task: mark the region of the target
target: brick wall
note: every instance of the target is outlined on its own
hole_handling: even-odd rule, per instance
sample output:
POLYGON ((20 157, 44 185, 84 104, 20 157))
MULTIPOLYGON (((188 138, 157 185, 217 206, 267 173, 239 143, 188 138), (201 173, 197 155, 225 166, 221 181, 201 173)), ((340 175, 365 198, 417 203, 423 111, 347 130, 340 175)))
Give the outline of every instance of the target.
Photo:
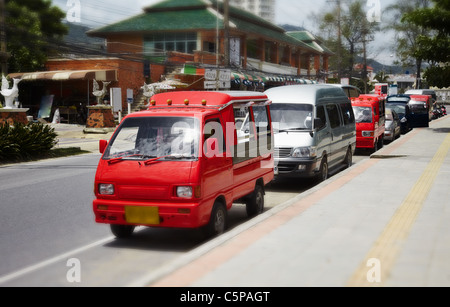
POLYGON ((0 125, 4 125, 2 124, 7 123, 12 126, 15 122, 19 122, 25 124, 29 123, 28 122, 26 112, 11 112, 0 109, 0 125))
MULTIPOLYGON (((49 60, 46 64, 46 69, 50 71, 57 70, 70 70, 113 69, 117 70, 117 81, 111 83, 107 88, 118 87, 122 89, 122 106, 125 111, 127 107, 126 97, 127 93, 127 89, 133 89, 135 97, 140 93, 140 89, 145 83, 143 63, 115 58, 96 58, 94 59, 79 59, 75 60, 69 59, 65 59, 49 60)), ((90 92, 92 92, 93 84, 91 80, 90 85, 90 92)), ((86 87, 85 83, 77 83, 82 87, 86 87)), ((80 92, 86 91, 86 89, 79 89, 80 92)), ((91 104, 96 102, 94 98, 91 102, 91 104)), ((76 86, 75 81, 73 86, 76 86)))

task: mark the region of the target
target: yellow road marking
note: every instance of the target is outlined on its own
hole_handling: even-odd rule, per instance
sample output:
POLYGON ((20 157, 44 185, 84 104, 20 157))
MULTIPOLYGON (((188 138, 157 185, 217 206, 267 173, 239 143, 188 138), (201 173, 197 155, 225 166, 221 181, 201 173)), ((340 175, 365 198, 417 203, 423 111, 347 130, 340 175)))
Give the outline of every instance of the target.
POLYGON ((450 133, 441 145, 436 154, 412 189, 408 196, 399 208, 374 244, 364 260, 346 285, 352 287, 383 286, 387 279, 401 248, 401 244, 407 237, 431 189, 439 171, 450 149, 450 133), (370 282, 368 279, 368 274, 371 269, 370 260, 375 259, 379 260, 380 278, 380 282, 370 282))

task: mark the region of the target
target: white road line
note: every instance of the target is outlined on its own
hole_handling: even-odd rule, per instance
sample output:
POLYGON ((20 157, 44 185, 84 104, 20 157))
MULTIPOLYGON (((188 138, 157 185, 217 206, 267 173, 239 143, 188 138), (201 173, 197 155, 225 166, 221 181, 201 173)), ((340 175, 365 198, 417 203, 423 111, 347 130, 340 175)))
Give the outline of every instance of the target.
POLYGON ((113 236, 109 237, 84 246, 68 252, 49 259, 33 265, 17 271, 4 276, 0 277, 0 284, 2 284, 25 275, 42 268, 55 263, 59 261, 73 257, 76 254, 80 253, 89 249, 97 246, 102 245, 111 241, 116 238, 113 236))

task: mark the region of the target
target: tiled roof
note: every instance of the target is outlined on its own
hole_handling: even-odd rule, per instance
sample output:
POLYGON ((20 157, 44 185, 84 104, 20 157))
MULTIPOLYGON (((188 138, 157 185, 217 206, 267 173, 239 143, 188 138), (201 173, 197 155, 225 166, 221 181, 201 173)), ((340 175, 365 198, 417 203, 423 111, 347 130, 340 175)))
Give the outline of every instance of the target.
POLYGON ((312 48, 321 53, 332 55, 334 54, 333 52, 323 45, 321 41, 309 32, 307 31, 293 31, 289 32, 286 32, 286 34, 306 44, 311 48, 312 48))
MULTIPOLYGON (((144 8, 144 13, 130 18, 104 27, 89 31, 87 35, 91 36, 106 37, 111 34, 115 33, 119 33, 173 31, 211 30, 217 28, 217 9, 218 7, 220 20, 218 28, 223 29, 223 2, 214 0, 166 0, 151 6, 144 8)), ((230 6, 230 23, 232 29, 247 33, 254 34, 258 36, 266 37, 271 40, 301 47, 315 53, 323 53, 314 46, 310 46, 300 40, 286 34, 285 30, 271 23, 260 17, 246 11, 230 6)))

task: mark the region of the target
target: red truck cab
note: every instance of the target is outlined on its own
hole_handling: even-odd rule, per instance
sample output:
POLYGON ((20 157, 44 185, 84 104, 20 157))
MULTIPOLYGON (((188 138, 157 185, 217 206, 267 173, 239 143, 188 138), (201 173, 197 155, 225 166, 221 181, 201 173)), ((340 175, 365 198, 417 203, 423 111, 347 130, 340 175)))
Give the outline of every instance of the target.
POLYGON ((385 97, 376 95, 361 95, 357 98, 352 98, 352 105, 355 116, 356 122, 357 137, 356 144, 356 149, 368 149, 375 152, 383 146, 385 130, 385 97))
POLYGON ((111 138, 110 142, 100 141, 100 151, 103 155, 99 162, 95 180, 95 199, 92 204, 96 222, 110 224, 113 234, 119 237, 129 237, 137 226, 176 228, 203 228, 209 236, 215 236, 225 231, 227 224, 227 213, 235 201, 245 203, 248 215, 253 216, 263 212, 265 186, 273 180, 273 134, 270 113, 270 101, 263 93, 235 91, 223 92, 193 92, 166 92, 153 96, 148 110, 131 114, 125 117, 111 138))

